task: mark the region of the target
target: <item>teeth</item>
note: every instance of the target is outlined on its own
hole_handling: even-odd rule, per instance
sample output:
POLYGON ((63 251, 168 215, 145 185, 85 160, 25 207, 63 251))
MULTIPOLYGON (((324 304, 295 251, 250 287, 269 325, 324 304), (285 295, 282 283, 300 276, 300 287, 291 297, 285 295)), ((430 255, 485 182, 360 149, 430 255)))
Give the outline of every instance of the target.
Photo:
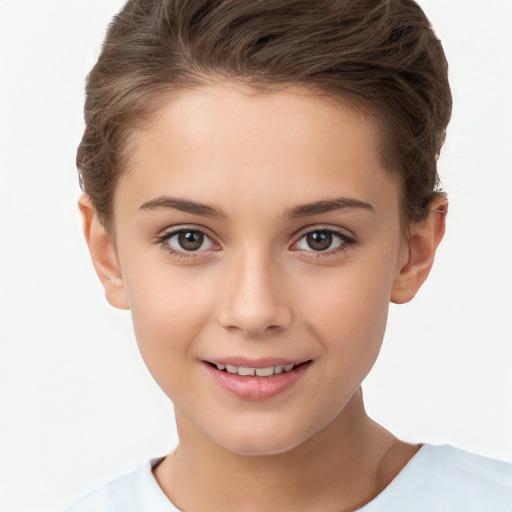
POLYGON ((238 374, 242 376, 254 376, 256 371, 255 368, 241 367, 239 367, 238 370, 238 374))
POLYGON ((218 370, 222 371, 226 371, 231 374, 237 374, 241 376, 248 376, 269 377, 275 374, 279 374, 284 372, 288 372, 295 368, 296 364, 291 364, 274 366, 263 368, 251 368, 242 366, 238 367, 230 364, 214 363, 218 370))
POLYGON ((258 376, 267 377, 273 375, 275 370, 274 367, 268 367, 266 368, 259 368, 255 370, 256 375, 258 376))

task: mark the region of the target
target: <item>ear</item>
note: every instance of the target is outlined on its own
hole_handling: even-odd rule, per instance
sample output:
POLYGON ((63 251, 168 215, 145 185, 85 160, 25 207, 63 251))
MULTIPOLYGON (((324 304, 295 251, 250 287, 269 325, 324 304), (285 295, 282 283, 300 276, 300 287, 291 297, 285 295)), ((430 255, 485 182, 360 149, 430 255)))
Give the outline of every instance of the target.
POLYGON ((113 306, 120 309, 129 309, 121 270, 113 243, 110 236, 98 219, 95 213, 94 207, 91 202, 89 196, 83 194, 79 199, 78 205, 82 218, 84 235, 87 242, 94 267, 103 285, 108 302, 113 306))
POLYGON ((405 263, 400 269, 394 281, 391 296, 391 301, 398 304, 409 302, 416 294, 428 276, 433 264, 437 248, 445 233, 445 223, 448 206, 448 201, 445 194, 438 194, 433 200, 427 218, 410 226, 410 234, 406 251, 405 263))

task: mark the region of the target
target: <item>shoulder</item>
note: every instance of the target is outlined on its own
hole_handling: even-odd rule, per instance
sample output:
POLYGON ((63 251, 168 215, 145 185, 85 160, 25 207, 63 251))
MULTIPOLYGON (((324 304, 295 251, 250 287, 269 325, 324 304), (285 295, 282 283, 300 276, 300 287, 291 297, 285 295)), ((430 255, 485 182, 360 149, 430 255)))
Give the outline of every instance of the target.
POLYGON ((116 510, 124 510, 127 512, 133 512, 140 509, 140 505, 134 492, 134 486, 138 476, 134 473, 122 476, 98 488, 84 496, 71 506, 66 512, 84 512, 93 510, 97 512, 110 512, 116 510))
POLYGON ((426 445, 423 455, 424 463, 418 468, 427 480, 439 485, 442 481, 447 490, 451 491, 460 490, 476 499, 481 496, 486 498, 490 495, 497 497, 507 498, 508 511, 512 502, 512 464, 471 453, 448 445, 438 446, 426 445))
POLYGON ((152 474, 152 468, 160 459, 151 459, 130 473, 119 477, 86 495, 71 506, 66 512, 120 512, 145 512, 149 510, 156 512, 169 512, 177 510, 172 505, 158 485, 152 474))
POLYGON ((464 451, 448 445, 436 446, 426 444, 422 447, 390 485, 377 498, 361 509, 367 512, 376 512, 384 510, 415 512, 510 512, 512 508, 512 464, 499 461, 464 451))

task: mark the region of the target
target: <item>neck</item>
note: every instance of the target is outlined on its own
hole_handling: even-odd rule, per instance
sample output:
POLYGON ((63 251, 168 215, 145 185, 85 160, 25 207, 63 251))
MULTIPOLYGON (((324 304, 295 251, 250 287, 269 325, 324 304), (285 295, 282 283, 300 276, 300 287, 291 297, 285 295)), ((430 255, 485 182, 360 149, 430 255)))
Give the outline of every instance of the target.
POLYGON ((406 449, 388 432, 368 418, 363 407, 362 392, 358 390, 337 418, 321 431, 305 442, 291 450, 277 455, 251 456, 234 453, 213 443, 177 414, 180 443, 174 454, 166 458, 155 470, 155 477, 166 495, 182 510, 205 511, 212 512, 230 510, 257 512, 264 510, 300 511, 317 510, 335 511, 356 509, 376 496, 394 477, 416 451, 418 447, 406 449))

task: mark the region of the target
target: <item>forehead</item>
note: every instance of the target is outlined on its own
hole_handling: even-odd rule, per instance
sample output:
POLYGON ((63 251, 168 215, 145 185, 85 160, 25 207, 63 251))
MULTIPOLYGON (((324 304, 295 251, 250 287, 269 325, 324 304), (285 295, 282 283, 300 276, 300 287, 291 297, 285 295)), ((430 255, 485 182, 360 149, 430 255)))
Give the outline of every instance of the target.
POLYGON ((388 208, 397 209, 398 190, 393 178, 381 165, 378 153, 377 132, 373 122, 348 104, 337 103, 300 88, 261 92, 239 84, 223 83, 190 89, 170 97, 154 115, 146 126, 133 132, 130 142, 130 157, 126 171, 120 178, 114 197, 114 210, 120 201, 132 210, 153 198, 167 193, 214 204, 222 203, 228 214, 231 206, 241 208, 240 199, 246 200, 246 208, 253 208, 258 204, 273 205, 277 209, 292 208, 296 204, 338 196, 350 197, 388 208))

